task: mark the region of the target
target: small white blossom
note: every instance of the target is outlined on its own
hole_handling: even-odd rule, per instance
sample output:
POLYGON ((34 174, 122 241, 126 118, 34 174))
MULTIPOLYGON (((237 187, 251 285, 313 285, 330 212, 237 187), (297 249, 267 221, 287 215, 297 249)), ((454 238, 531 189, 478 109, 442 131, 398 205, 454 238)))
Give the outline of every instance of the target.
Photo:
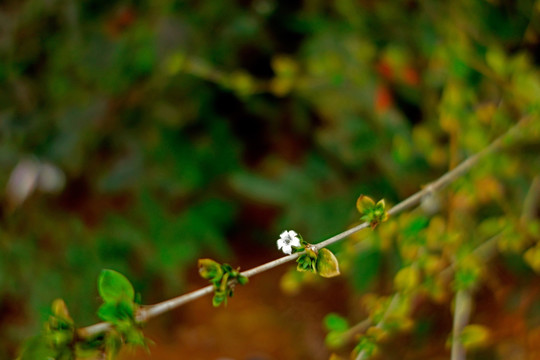
POLYGON ((280 234, 280 239, 277 240, 277 245, 279 250, 280 249, 286 254, 292 254, 292 247, 299 247, 301 246, 300 239, 295 231, 291 230, 289 231, 285 231, 280 234))

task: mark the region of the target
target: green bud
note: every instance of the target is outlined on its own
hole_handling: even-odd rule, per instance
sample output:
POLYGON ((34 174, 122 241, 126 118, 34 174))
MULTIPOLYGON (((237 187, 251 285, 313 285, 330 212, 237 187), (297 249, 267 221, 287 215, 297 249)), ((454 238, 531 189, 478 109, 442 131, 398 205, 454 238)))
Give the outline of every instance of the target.
POLYGON ((215 307, 221 306, 219 305, 224 302, 226 303, 227 296, 224 294, 220 292, 216 291, 216 292, 212 300, 212 305, 215 307))
POLYGON ((215 280, 218 282, 220 281, 223 275, 223 270, 221 265, 217 262, 211 259, 199 259, 198 261, 199 273, 202 278, 209 280, 215 280))
POLYGON ((237 280, 240 285, 244 285, 248 283, 248 281, 249 281, 247 277, 242 275, 238 275, 237 280))
POLYGON ((388 214, 385 208, 385 203, 384 198, 376 203, 369 196, 361 195, 358 199, 356 204, 357 208, 361 215, 361 220, 365 221, 370 223, 371 228, 374 229, 378 224, 387 220, 388 218, 388 214))
POLYGON ((52 304, 51 308, 52 308, 53 315, 62 319, 72 322, 71 318, 68 311, 67 307, 65 303, 62 299, 55 299, 52 304))

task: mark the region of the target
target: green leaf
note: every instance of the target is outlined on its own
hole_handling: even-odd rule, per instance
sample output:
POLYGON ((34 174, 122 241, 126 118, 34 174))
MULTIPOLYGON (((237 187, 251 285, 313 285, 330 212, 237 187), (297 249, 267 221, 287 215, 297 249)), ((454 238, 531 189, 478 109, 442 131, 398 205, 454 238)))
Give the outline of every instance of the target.
POLYGON ((312 258, 311 256, 307 254, 302 254, 297 260, 298 265, 297 266, 297 270, 302 272, 307 271, 316 272, 316 259, 312 258))
POLYGON ((67 323, 73 324, 73 321, 70 316, 67 307, 65 303, 62 299, 55 299, 52 304, 51 308, 52 308, 53 315, 57 317, 58 318, 62 319, 67 323))
POLYGON ((105 340, 106 360, 114 360, 117 355, 119 352, 123 344, 122 337, 118 332, 114 331, 109 331, 106 336, 105 340))
POLYGON ((473 349, 481 347, 485 345, 488 341, 490 337, 490 333, 489 329, 484 326, 475 324, 471 324, 464 327, 460 335, 460 339, 463 346, 467 349, 473 349))
POLYGON ((540 273, 540 245, 535 245, 537 246, 532 247, 525 252, 523 256, 523 257, 525 261, 535 272, 540 273))
POLYGON ((318 274, 323 277, 329 278, 334 277, 340 275, 338 259, 335 256, 330 250, 324 248, 319 250, 318 256, 316 262, 316 269, 318 274))
POLYGON ((110 322, 115 324, 122 320, 129 319, 134 319, 134 308, 133 304, 127 301, 121 301, 117 303, 107 302, 101 305, 97 313, 102 320, 110 322))
POLYGON ((56 351, 51 348, 48 344, 44 336, 36 336, 26 341, 22 351, 17 360, 28 360, 45 359, 54 358, 56 351))
POLYGON ((357 199, 356 206, 360 214, 365 215, 372 210, 375 205, 375 203, 373 199, 368 196, 363 195, 359 195, 361 196, 357 199))
POLYGON ((212 300, 212 304, 214 307, 218 307, 222 304, 221 303, 225 302, 226 305, 226 301, 227 297, 226 294, 224 294, 216 292, 212 300))
POLYGON ((325 343, 329 349, 337 349, 345 345, 347 339, 342 332, 336 331, 330 331, 325 338, 325 343))
POLYGON ((245 276, 242 275, 238 275, 237 280, 240 285, 244 285, 248 283, 249 279, 245 276))
POLYGON ((361 336, 358 344, 355 348, 355 353, 358 354, 363 351, 367 358, 371 357, 377 350, 377 346, 373 340, 372 337, 366 336, 361 336))
POLYGON ((323 320, 325 328, 329 331, 344 331, 348 329, 349 327, 347 320, 339 315, 335 313, 328 313, 323 320))
POLYGON ((419 285, 420 281, 420 272, 416 266, 408 266, 401 269, 396 275, 394 279, 394 283, 396 288, 396 290, 404 292, 409 292, 415 289, 419 285))
POLYGON ((133 300, 135 295, 134 288, 125 276, 113 270, 106 269, 101 272, 98 283, 99 294, 105 302, 118 302, 124 299, 133 300))
POLYGON ((117 315, 116 304, 114 303, 109 302, 101 305, 98 310, 96 314, 100 317, 99 318, 105 321, 112 322, 117 319, 117 315))

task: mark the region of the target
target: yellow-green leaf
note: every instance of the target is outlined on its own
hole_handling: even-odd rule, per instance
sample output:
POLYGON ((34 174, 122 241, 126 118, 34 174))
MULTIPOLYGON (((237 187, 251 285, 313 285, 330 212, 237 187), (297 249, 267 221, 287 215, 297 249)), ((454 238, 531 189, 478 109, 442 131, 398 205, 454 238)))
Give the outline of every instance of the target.
POLYGON ((394 281, 395 286, 398 291, 408 292, 416 288, 420 281, 420 273, 417 267, 413 266, 409 266, 401 269, 395 276, 394 281))
POLYGON ((524 259, 529 266, 536 272, 540 273, 540 246, 537 245, 527 250, 524 255, 524 259))
POLYGON ((464 327, 461 333, 460 338, 462 345, 467 349, 472 349, 484 346, 488 342, 490 335, 489 329, 484 326, 474 324, 464 327))
POLYGON ((361 214, 365 214, 368 210, 372 209, 375 205, 375 203, 373 199, 368 196, 363 195, 359 195, 361 196, 357 199, 356 205, 357 209, 361 214))
POLYGON ((329 250, 324 248, 319 250, 316 265, 316 269, 318 274, 323 277, 329 278, 337 276, 340 274, 338 261, 334 254, 329 250))
POLYGON ((65 303, 62 299, 55 299, 52 304, 52 311, 54 315, 62 319, 67 321, 72 322, 72 320, 69 314, 67 307, 65 303))

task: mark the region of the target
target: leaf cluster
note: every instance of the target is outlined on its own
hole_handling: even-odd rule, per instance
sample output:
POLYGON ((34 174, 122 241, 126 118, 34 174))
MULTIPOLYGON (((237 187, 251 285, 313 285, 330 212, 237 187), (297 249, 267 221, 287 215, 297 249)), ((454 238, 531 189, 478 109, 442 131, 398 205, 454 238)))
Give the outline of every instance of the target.
POLYGON ((27 341, 18 360, 32 360, 52 358, 59 360, 76 360, 76 340, 75 325, 69 314, 64 301, 60 299, 55 299, 51 307, 51 312, 48 317, 40 334, 27 341))
POLYGON ((133 286, 125 276, 120 273, 113 270, 106 269, 101 272, 98 281, 98 288, 100 296, 104 302, 98 310, 98 316, 103 320, 109 322, 114 327, 106 333, 104 344, 108 356, 112 359, 119 351, 124 344, 136 346, 146 346, 146 341, 136 318, 136 313, 138 306, 135 302, 135 292, 133 286))
POLYGON ((302 272, 307 271, 318 274, 323 277, 329 278, 337 276, 340 274, 339 265, 337 258, 330 250, 323 248, 318 250, 314 247, 308 244, 305 248, 305 253, 300 255, 297 259, 297 270, 302 272))
POLYGON ((361 215, 361 220, 369 223, 373 230, 379 223, 385 222, 388 218, 384 199, 379 200, 377 203, 371 198, 365 195, 360 195, 357 200, 356 205, 358 211, 361 215))
POLYGON ((244 285, 248 283, 248 278, 240 273, 239 268, 235 269, 228 264, 221 264, 211 259, 206 258, 204 259, 199 259, 198 264, 200 276, 208 280, 214 286, 214 295, 212 301, 212 306, 217 307, 224 303, 226 306, 228 297, 232 297, 234 292, 234 288, 236 284, 244 285))

